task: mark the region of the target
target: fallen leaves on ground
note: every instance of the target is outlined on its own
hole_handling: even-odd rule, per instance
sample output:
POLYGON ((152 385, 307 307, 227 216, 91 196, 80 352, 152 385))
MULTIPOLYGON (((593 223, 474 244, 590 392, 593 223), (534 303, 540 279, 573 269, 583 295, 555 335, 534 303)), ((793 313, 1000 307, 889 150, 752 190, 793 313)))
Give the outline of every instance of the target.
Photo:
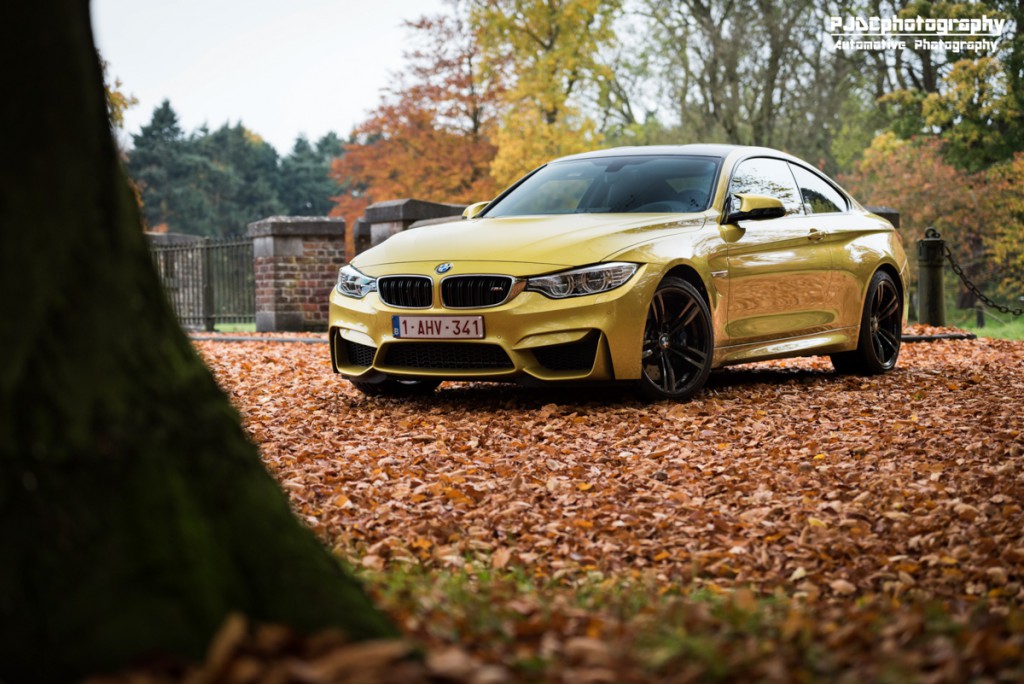
MULTIPOLYGON (((689 403, 643 403, 622 389, 527 389, 490 383, 447 383, 429 399, 368 399, 331 372, 327 345, 199 342, 195 343, 242 414, 246 428, 298 514, 335 551, 371 578, 402 572, 451 573, 516 573, 547 585, 556 604, 582 586, 599 587, 627 580, 672 591, 763 600, 770 597, 808 610, 779 618, 780 629, 840 644, 850 641, 886 642, 871 626, 912 635, 920 633, 922 606, 936 605, 962 624, 978 611, 999 623, 990 644, 984 630, 971 648, 1020 667, 1024 570, 1024 343, 984 339, 905 345, 896 372, 870 378, 835 375, 826 358, 764 362, 715 372, 703 394, 689 403), (801 622, 816 613, 821 619, 811 628, 801 622)), ((535 615, 551 615, 542 593, 523 602, 520 624, 502 625, 505 642, 471 644, 475 655, 516 669, 533 657, 583 662, 592 645, 576 638, 624 644, 620 619, 588 626, 587 616, 543 626, 537 640, 518 632, 535 615)), ((465 633, 437 633, 411 603, 392 598, 389 607, 405 629, 432 647, 468 640, 465 633)), ((920 652, 920 672, 941 672, 942 657, 920 652)))
POLYGON ((250 625, 242 614, 232 614, 225 621, 211 642, 204 662, 198 665, 168 664, 86 680, 86 684, 163 684, 180 681, 196 684, 240 684, 253 682, 359 684, 427 684, 440 681, 444 671, 432 671, 430 663, 423 663, 410 642, 397 639, 352 642, 342 632, 328 630, 312 636, 302 636, 285 627, 276 625, 250 625))

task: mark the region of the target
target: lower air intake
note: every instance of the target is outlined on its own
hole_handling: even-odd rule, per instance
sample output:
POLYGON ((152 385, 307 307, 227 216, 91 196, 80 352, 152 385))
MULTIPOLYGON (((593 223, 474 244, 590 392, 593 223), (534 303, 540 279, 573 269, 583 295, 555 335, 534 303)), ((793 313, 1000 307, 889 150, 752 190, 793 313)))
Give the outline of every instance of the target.
POLYGON ((438 342, 440 343, 398 343, 387 346, 384 359, 379 365, 388 367, 430 370, 494 370, 511 369, 515 366, 503 349, 497 345, 481 344, 438 342))
POLYGON ((532 350, 537 361, 548 370, 563 371, 584 371, 589 370, 593 367, 598 346, 599 336, 596 332, 592 332, 582 339, 576 342, 537 348, 532 350))
POLYGON ((373 359, 376 352, 376 348, 346 340, 344 340, 345 348, 348 359, 350 365, 357 366, 368 367, 372 365, 373 359))

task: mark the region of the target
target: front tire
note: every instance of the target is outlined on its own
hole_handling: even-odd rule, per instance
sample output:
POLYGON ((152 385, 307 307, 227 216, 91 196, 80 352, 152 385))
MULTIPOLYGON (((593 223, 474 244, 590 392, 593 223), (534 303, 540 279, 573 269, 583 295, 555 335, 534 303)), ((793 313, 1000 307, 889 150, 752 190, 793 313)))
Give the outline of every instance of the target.
POLYGON ((829 356, 836 371, 845 374, 874 375, 888 372, 894 368, 898 359, 902 341, 903 301, 894 278, 886 271, 877 271, 869 286, 863 309, 857 348, 853 351, 834 354, 829 356))
POLYGON ((389 377, 382 381, 374 383, 350 380, 354 387, 368 397, 405 397, 426 396, 432 394, 440 384, 442 380, 426 379, 401 379, 393 377, 389 377))
POLYGON ((702 388, 710 373, 714 346, 710 310, 704 298, 694 286, 680 278, 666 277, 659 285, 652 299, 644 331, 641 363, 642 371, 638 391, 647 398, 660 399, 689 400, 702 388))

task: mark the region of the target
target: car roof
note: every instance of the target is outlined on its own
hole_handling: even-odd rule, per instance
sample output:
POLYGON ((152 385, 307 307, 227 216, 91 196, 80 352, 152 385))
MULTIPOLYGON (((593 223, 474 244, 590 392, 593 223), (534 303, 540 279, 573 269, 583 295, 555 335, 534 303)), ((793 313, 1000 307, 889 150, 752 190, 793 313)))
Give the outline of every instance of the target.
POLYGON ((724 159, 734 152, 741 151, 747 156, 758 156, 762 155, 773 156, 800 162, 798 158, 775 149, 764 147, 723 144, 689 144, 681 145, 633 146, 611 148, 587 152, 563 157, 553 160, 555 162, 570 160, 627 156, 704 156, 724 159))

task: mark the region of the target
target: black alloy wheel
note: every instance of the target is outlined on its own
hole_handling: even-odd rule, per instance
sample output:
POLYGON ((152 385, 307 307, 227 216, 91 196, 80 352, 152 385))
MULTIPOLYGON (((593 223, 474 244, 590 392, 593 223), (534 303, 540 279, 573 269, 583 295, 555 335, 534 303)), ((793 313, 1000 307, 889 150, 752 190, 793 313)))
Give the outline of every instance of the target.
POLYGON ((868 375, 880 374, 893 369, 897 362, 902 342, 903 300, 893 277, 885 271, 877 271, 869 286, 863 311, 857 350, 831 355, 832 364, 838 372, 868 375))
POLYGON ((703 386, 710 372, 714 346, 709 306, 696 288, 687 281, 674 277, 666 277, 655 291, 648 313, 644 333, 641 359, 642 375, 639 385, 640 392, 648 398, 686 400, 695 395, 703 386))

